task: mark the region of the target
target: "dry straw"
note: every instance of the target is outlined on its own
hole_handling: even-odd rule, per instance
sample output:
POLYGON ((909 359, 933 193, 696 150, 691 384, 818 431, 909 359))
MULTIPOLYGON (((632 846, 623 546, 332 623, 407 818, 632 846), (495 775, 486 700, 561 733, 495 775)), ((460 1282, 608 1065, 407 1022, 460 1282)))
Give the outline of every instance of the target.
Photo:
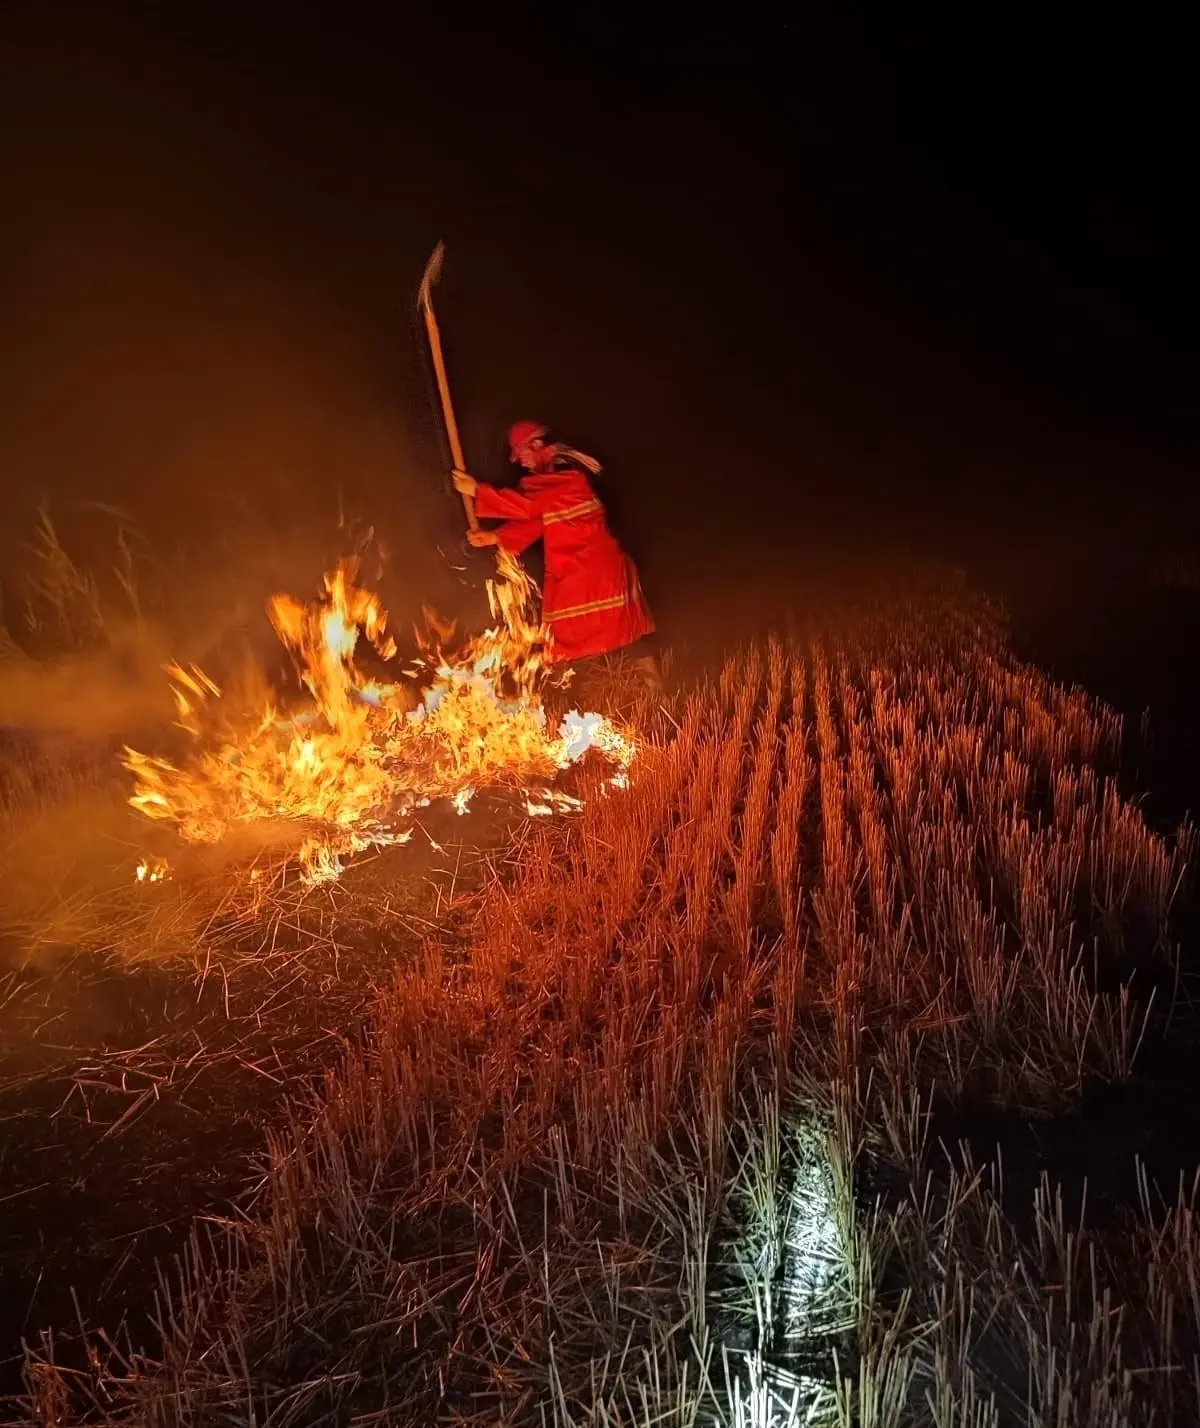
POLYGON ((627 1424, 1116 1425, 1200 1422, 1200 1248, 1193 1188, 1160 1205, 1146 1184, 1141 1214, 1121 1233, 1095 1231, 1047 1179, 1034 1192, 1029 1233, 1011 1219, 1000 1168, 931 1133, 931 1124, 973 1101, 1035 1115, 1073 1107, 1088 1084, 1125 1080, 1169 1008, 1135 994, 1134 967, 1175 966, 1171 916, 1193 835, 1164 842, 1109 779, 1121 725, 1109 711, 1012 660, 987 609, 934 589, 808 643, 748 650, 669 714, 626 794, 594 795, 572 828, 537 828, 476 899, 461 941, 436 933, 380 995, 371 1036, 272 1137, 267 1175, 247 1217, 198 1229, 182 1265, 162 1278, 154 1353, 102 1342, 86 1376, 56 1370, 49 1339, 29 1355, 29 1415, 42 1423, 221 1424, 627 1424))

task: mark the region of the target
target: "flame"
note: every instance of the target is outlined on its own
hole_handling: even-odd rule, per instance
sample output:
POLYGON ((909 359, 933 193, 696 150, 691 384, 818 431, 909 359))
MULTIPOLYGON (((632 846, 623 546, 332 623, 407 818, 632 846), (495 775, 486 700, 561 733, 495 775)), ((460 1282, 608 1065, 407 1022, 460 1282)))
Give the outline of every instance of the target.
POLYGON ((302 875, 310 882, 335 880, 355 853, 408 841, 413 810, 443 799, 464 815, 481 787, 511 789, 532 816, 574 810, 580 801, 550 786, 558 773, 596 749, 612 768, 607 785, 624 788, 637 749, 631 735, 597 713, 569 712, 553 729, 541 699, 550 675, 544 656, 546 632, 530 615, 535 588, 515 559, 501 551, 498 579, 487 583, 494 626, 450 654, 442 648, 455 631, 427 610, 420 655, 402 681, 389 684, 367 679, 353 659, 362 637, 388 662, 398 651, 378 596, 358 585, 358 561, 346 561, 325 578, 323 596, 307 606, 286 595, 273 596, 267 609, 275 631, 291 653, 313 705, 288 713, 269 705, 257 720, 237 723, 222 704, 219 686, 195 666, 167 666, 181 726, 194 743, 190 757, 179 763, 126 748, 123 762, 136 781, 130 803, 147 817, 172 822, 188 842, 217 843, 250 824, 295 826, 302 875))

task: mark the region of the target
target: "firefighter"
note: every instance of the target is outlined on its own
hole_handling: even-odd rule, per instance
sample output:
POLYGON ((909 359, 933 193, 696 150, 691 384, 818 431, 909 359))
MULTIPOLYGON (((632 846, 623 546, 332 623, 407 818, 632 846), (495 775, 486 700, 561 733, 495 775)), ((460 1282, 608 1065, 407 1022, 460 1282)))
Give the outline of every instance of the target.
POLYGON ((555 663, 571 662, 624 649, 636 656, 634 667, 652 690, 662 688, 657 661, 646 640, 656 630, 634 564, 611 533, 591 479, 601 471, 599 462, 553 439, 545 425, 520 420, 509 431, 510 458, 524 470, 517 490, 503 489, 482 483, 463 471, 453 471, 454 486, 461 494, 474 498, 478 516, 503 522, 497 529, 470 531, 467 538, 473 546, 499 545, 516 555, 541 538, 544 543, 545 564, 542 617, 550 632, 548 656, 555 663))

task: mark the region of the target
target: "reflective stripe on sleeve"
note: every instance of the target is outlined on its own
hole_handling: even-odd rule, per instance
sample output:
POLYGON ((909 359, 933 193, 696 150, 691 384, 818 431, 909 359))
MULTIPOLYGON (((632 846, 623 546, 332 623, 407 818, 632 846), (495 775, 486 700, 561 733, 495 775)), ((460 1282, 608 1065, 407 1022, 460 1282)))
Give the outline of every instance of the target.
POLYGON ((567 508, 545 512, 541 518, 546 525, 576 518, 580 516, 604 510, 601 503, 598 499, 590 499, 567 508))

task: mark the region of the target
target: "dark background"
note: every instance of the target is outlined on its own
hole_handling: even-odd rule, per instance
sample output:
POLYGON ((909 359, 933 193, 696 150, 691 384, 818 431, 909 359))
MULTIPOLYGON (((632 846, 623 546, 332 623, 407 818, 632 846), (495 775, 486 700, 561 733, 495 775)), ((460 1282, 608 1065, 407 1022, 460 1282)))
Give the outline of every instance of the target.
POLYGON ((778 21, 732 6, 720 20, 668 22, 613 4, 493 15, 336 7, 63 4, 9 3, 0 19, 3 329, 0 339, 0 465, 9 563, 38 502, 113 501, 135 513, 159 548, 200 549, 238 521, 333 523, 348 505, 386 531, 414 601, 461 587, 438 548, 479 578, 480 556, 464 556, 413 299, 425 258, 440 237, 449 251, 438 303, 470 465, 485 478, 503 473, 503 431, 515 416, 537 416, 607 462, 607 492, 670 633, 717 592, 724 608, 786 604, 791 575, 842 550, 936 552, 974 568, 1036 569, 1146 555, 1191 535, 1197 359, 1196 221, 1190 201, 1193 131, 1183 30, 1144 10, 1119 22, 974 8, 955 17, 892 7, 778 21))

